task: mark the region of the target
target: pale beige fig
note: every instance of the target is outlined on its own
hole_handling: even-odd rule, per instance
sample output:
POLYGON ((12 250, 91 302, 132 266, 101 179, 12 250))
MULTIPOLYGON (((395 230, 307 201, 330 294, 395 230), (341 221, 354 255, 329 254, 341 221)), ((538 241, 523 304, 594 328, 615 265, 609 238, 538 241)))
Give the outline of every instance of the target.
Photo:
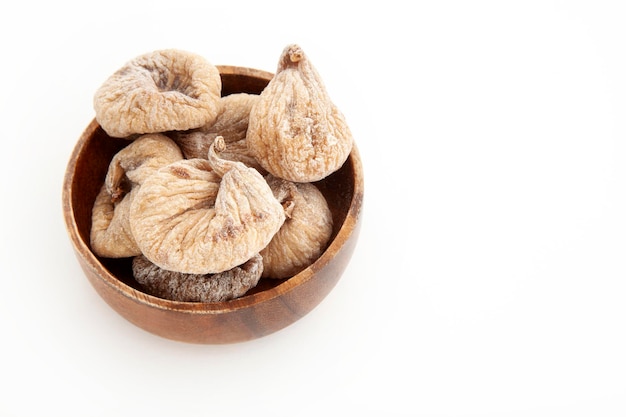
POLYGON ((187 130, 197 128, 213 122, 218 113, 221 93, 221 79, 218 69, 199 55, 190 52, 174 49, 156 51, 139 56, 127 63, 109 77, 95 93, 94 104, 96 119, 108 135, 115 137, 128 137, 135 134, 156 133, 174 130, 187 130))
POLYGON ((129 221, 130 204, 136 191, 132 191, 128 193, 122 198, 115 202, 103 184, 96 198, 92 211, 92 224, 90 234, 90 241, 91 247, 95 254, 102 257, 111 258, 120 258, 136 256, 142 254, 132 234, 129 221))
POLYGON ((173 162, 183 159, 182 153, 176 144, 163 134, 148 134, 135 140, 115 154, 111 161, 103 184, 96 198, 92 211, 92 225, 90 235, 90 241, 92 248, 97 255, 104 257, 115 258, 136 256, 141 253, 132 234, 129 221, 130 205, 141 183, 151 174, 160 168, 173 162))
POLYGON ((193 159, 178 161, 159 170, 144 181, 131 205, 130 220, 133 235, 146 258, 161 268, 177 272, 196 274, 208 274, 226 271, 244 263, 266 246, 285 220, 283 207, 274 196, 266 181, 255 169, 247 167, 242 163, 221 159, 218 154, 225 146, 223 138, 217 137, 209 151, 209 160, 193 159))
POLYGON ((319 74, 301 48, 296 45, 290 45, 285 48, 280 57, 276 73, 262 92, 259 99, 250 112, 247 143, 252 154, 266 171, 277 177, 296 182, 313 182, 326 177, 341 167, 351 152, 353 141, 351 132, 343 114, 332 101, 319 74))
POLYGON ((179 146, 187 159, 198 158, 208 158, 208 151, 216 136, 222 136, 226 144, 225 150, 219 155, 224 159, 242 162, 248 166, 257 169, 264 175, 265 171, 251 154, 247 146, 246 136, 248 125, 249 114, 253 104, 259 99, 259 95, 244 93, 235 93, 221 98, 221 109, 214 123, 189 131, 172 132, 171 136, 179 146))
POLYGON ((227 144, 239 141, 245 139, 249 122, 249 115, 253 105, 259 100, 259 95, 255 94, 241 93, 234 93, 221 98, 221 110, 214 123, 206 125, 200 128, 201 131, 213 135, 213 137, 222 136, 227 144))
POLYGON ((263 268, 261 255, 255 254, 251 259, 241 265, 217 274, 186 274, 163 269, 150 262, 145 256, 141 255, 134 258, 132 264, 133 275, 135 279, 147 293, 162 298, 174 301, 191 302, 203 302, 208 303, 226 301, 240 297, 256 286, 261 276, 263 268))
POLYGON ((114 155, 109 165, 104 183, 109 193, 114 200, 121 198, 128 189, 140 184, 150 175, 160 168, 173 162, 183 159, 184 155, 178 145, 171 139, 163 134, 156 133, 142 135, 114 155))
POLYGON ((250 154, 246 139, 244 139, 234 142, 226 143, 224 150, 220 154, 221 157, 226 160, 241 162, 247 166, 256 169, 260 174, 264 175, 267 173, 265 170, 254 157, 250 154))
POLYGON ((333 230, 333 224, 332 213, 324 196, 314 184, 308 183, 295 183, 268 175, 266 179, 275 196, 283 205, 287 214, 285 222, 267 246, 261 252, 264 266, 263 277, 274 278, 288 278, 300 272, 314 262, 326 249, 333 230))

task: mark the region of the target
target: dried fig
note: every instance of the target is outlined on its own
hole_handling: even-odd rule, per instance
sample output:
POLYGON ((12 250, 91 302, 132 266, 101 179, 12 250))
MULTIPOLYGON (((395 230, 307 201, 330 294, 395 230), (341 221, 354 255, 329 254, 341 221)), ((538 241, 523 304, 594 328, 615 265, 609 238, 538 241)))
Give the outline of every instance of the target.
POLYGON ((284 221, 285 217, 282 205, 277 201, 265 180, 255 169, 246 167, 243 163, 224 160, 216 154, 225 147, 223 138, 217 137, 209 150, 209 160, 193 159, 179 161, 162 168, 144 181, 131 205, 130 218, 132 232, 142 252, 151 262, 164 269, 181 273, 204 274, 223 272, 245 262, 267 245, 284 221))
POLYGON ((255 254, 252 258, 243 264, 227 271, 215 274, 187 274, 165 270, 150 262, 145 256, 141 255, 134 258, 132 264, 133 275, 147 293, 159 297, 175 301, 190 302, 216 302, 225 301, 243 296, 248 291, 256 286, 261 276, 263 265, 261 255, 255 254))
POLYGON ((227 146, 220 155, 224 159, 242 162, 248 166, 257 169, 262 173, 266 173, 250 153, 247 146, 246 136, 248 125, 249 114, 253 104, 259 99, 258 95, 243 93, 235 93, 221 98, 221 109, 214 123, 189 131, 172 132, 172 137, 182 150, 184 155, 187 159, 198 158, 207 158, 210 145, 217 136, 222 136, 227 146))
POLYGON ((96 92, 94 98, 94 106, 97 121, 111 137, 126 137, 134 134, 155 133, 173 130, 186 130, 200 127, 212 122, 218 114, 221 91, 221 79, 218 69, 199 55, 176 49, 165 49, 156 51, 139 56, 127 63, 108 78, 96 92))
POLYGON ((214 123, 201 127, 200 130, 206 133, 213 135, 213 137, 222 136, 227 144, 245 139, 248 127, 249 114, 253 106, 259 99, 259 95, 243 93, 236 93, 225 96, 221 100, 221 110, 214 123))
POLYGON ((181 151, 173 141, 164 135, 160 134, 148 134, 135 140, 115 154, 110 163, 103 185, 96 198, 92 211, 92 226, 90 234, 91 245, 94 252, 100 256, 114 258, 135 256, 141 253, 132 234, 129 221, 129 212, 131 203, 140 184, 152 173, 161 167, 183 158, 181 151))
POLYGON ((285 48, 280 57, 276 74, 261 93, 259 99, 250 112, 247 143, 251 153, 267 171, 277 177, 296 182, 313 182, 323 178, 340 168, 347 158, 352 148, 353 138, 344 116, 330 98, 320 76, 300 47, 296 45, 290 45, 285 48))
POLYGON ((111 160, 105 180, 106 187, 114 200, 123 196, 125 189, 131 188, 142 183, 147 177, 160 168, 173 162, 183 159, 183 155, 181 150, 174 141, 163 134, 156 133, 143 135, 136 139, 117 153, 111 160))
POLYGON ((276 198, 283 203, 286 209, 287 217, 283 225, 270 242, 261 252, 264 264, 263 277, 274 278, 288 278, 300 272, 316 260, 326 248, 330 239, 333 228, 332 214, 324 196, 314 184, 308 183, 295 183, 268 175, 266 179, 276 198))
POLYGON ((130 205, 135 193, 131 191, 122 198, 119 202, 115 203, 106 187, 103 184, 96 198, 92 211, 92 223, 90 235, 90 239, 91 247, 95 254, 102 257, 115 258, 132 257, 140 254, 141 252, 136 243, 131 230, 129 220, 129 213, 130 205))

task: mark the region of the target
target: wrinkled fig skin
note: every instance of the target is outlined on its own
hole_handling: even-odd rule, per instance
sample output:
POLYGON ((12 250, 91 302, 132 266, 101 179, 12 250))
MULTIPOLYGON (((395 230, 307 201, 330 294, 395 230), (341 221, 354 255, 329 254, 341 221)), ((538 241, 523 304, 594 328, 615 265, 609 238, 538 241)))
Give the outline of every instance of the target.
POLYGON ((260 98, 250 112, 247 142, 252 155, 256 158, 266 171, 277 177, 296 182, 312 182, 321 180, 341 167, 349 155, 352 148, 353 138, 344 116, 330 99, 320 76, 300 47, 291 44, 285 48, 280 58, 276 74, 261 93, 260 98))
POLYGON ((266 179, 275 196, 287 209, 288 215, 283 225, 270 242, 261 252, 264 265, 263 277, 280 279, 290 277, 300 272, 314 262, 326 248, 330 239, 333 228, 332 214, 325 198, 315 185, 310 183, 295 183, 267 175, 266 179))
POLYGON ((200 130, 215 137, 222 136, 227 144, 245 139, 248 127, 249 114, 253 106, 259 99, 259 95, 243 93, 235 93, 221 98, 221 110, 214 123, 203 126, 200 130))
POLYGON ((172 140, 161 134, 149 134, 141 136, 115 154, 111 161, 102 187, 96 198, 92 211, 92 226, 90 234, 91 247, 97 255, 110 258, 116 258, 136 256, 141 253, 132 233, 129 217, 130 207, 139 187, 147 177, 162 167, 184 158, 178 147, 172 140))
POLYGON ((248 125, 249 114, 253 104, 259 99, 259 95, 243 93, 236 93, 221 98, 221 109, 214 123, 190 131, 172 132, 171 136, 181 149, 186 159, 200 158, 207 159, 209 148, 218 135, 223 137, 227 147, 221 152, 220 156, 225 159, 242 162, 247 166, 254 168, 264 174, 265 172, 261 166, 251 154, 247 146, 246 136, 248 125))
POLYGON ((226 301, 241 297, 248 291, 256 286, 262 274, 263 264, 261 256, 257 254, 242 265, 221 273, 213 274, 187 274, 170 271, 160 268, 151 262, 143 255, 134 258, 132 264, 133 275, 147 293, 162 298, 174 301, 189 302, 203 302, 208 303, 226 301))
POLYGON ((107 79, 94 95, 94 106, 97 121, 109 136, 123 138, 136 134, 155 133, 176 130, 187 130, 197 128, 213 122, 219 111, 221 88, 221 79, 217 68, 200 56, 189 52, 173 49, 168 49, 151 52, 137 57, 124 65, 107 79))
POLYGON ((173 162, 183 159, 183 155, 180 149, 173 140, 162 134, 144 134, 118 152, 111 160, 105 180, 107 190, 115 201, 123 196, 128 189, 140 184, 151 174, 160 168, 173 162))
POLYGON ((133 202, 130 212, 130 222, 133 234, 142 252, 151 262, 164 269, 177 272, 196 274, 206 274, 223 272, 243 263, 266 246, 285 220, 284 210, 261 175, 256 170, 246 167, 243 163, 224 160, 218 157, 214 149, 217 144, 221 150, 224 145, 223 138, 218 137, 211 148, 208 160, 194 159, 179 161, 163 168, 145 180, 133 202))
POLYGON ((90 235, 90 241, 92 249, 98 256, 110 258, 120 258, 136 256, 141 253, 132 234, 129 221, 129 210, 136 191, 132 191, 124 196, 118 203, 114 203, 109 193, 104 185, 103 185, 95 200, 92 212, 92 225, 90 235))

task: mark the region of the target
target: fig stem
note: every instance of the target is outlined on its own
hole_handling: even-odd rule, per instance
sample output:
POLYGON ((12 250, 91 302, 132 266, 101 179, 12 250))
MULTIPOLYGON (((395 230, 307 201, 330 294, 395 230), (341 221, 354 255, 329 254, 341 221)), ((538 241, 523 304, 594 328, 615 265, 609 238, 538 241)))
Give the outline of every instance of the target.
POLYGON ((230 170, 235 166, 235 162, 221 158, 218 154, 222 152, 226 149, 226 144, 224 138, 221 136, 217 136, 214 140, 209 149, 208 156, 209 163, 212 169, 221 177, 222 177, 230 170))

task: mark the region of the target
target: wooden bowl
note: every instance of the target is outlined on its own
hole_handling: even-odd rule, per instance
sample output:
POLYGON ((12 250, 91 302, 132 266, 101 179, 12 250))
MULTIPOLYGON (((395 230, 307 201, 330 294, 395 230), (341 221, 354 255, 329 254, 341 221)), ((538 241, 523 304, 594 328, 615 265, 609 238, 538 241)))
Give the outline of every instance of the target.
MULTIPOLYGON (((96 256, 90 248, 91 211, 96 196, 103 182, 110 160, 129 141, 109 137, 94 119, 87 127, 76 144, 66 170, 62 196, 64 216, 69 236, 80 264, 86 276, 99 295, 119 314, 142 329, 170 339, 192 343, 215 344, 241 342, 265 336, 286 327, 304 316, 320 303, 336 284, 351 258, 358 237, 364 187, 361 161, 356 146, 342 168, 317 184, 326 197, 333 213, 334 229, 329 246, 317 261, 297 275, 285 280, 261 279, 258 286, 242 297, 230 301, 213 303, 177 302, 154 297, 143 292, 132 276, 131 259, 107 259, 96 256)), ((271 73, 253 69, 229 66, 218 66, 222 77, 223 95, 240 92, 259 94, 272 77, 271 73)))

